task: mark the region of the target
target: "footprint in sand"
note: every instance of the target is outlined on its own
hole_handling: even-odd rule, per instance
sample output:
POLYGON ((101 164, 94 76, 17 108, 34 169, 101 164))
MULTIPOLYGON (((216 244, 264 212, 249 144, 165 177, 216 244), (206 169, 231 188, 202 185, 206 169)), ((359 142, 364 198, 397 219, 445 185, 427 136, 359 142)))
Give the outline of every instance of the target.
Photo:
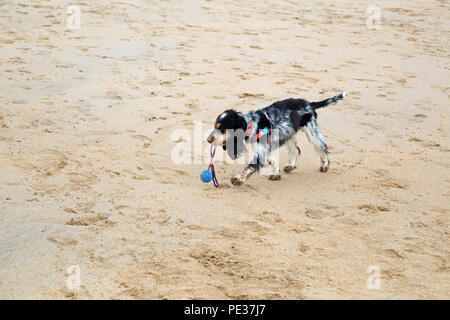
POLYGON ((170 171, 172 171, 175 175, 180 176, 189 176, 189 174, 185 171, 177 169, 170 169, 170 171))
POLYGON ((407 187, 406 185, 398 183, 394 181, 390 180, 388 180, 380 182, 380 185, 384 187, 391 188, 406 189, 407 187))
POLYGON ((386 256, 393 258, 405 258, 396 250, 391 248, 389 249, 385 249, 380 251, 380 253, 386 256))
POLYGON ((415 137, 413 137, 407 140, 410 142, 422 142, 424 141, 420 139, 415 137))
POLYGON ((310 218, 315 219, 321 219, 329 216, 328 214, 319 209, 313 209, 307 208, 305 211, 305 215, 310 218))
POLYGON ((75 245, 79 242, 77 240, 66 237, 61 237, 57 238, 53 237, 48 237, 47 240, 56 244, 59 246, 66 246, 75 245))
POLYGON ((390 209, 386 207, 382 206, 375 205, 369 204, 366 204, 358 206, 358 209, 365 210, 363 211, 370 212, 383 212, 390 211, 390 209))
POLYGON ((159 83, 161 84, 159 85, 163 86, 172 87, 174 86, 171 81, 163 81, 159 83))
POLYGON ((198 111, 200 109, 197 103, 195 102, 188 102, 190 103, 186 103, 185 106, 189 109, 194 112, 194 111, 198 111))
POLYGON ((428 148, 430 149, 434 149, 436 148, 442 151, 444 151, 446 150, 440 147, 442 146, 438 143, 431 141, 426 142, 422 143, 423 146, 428 148))
POLYGON ((404 269, 398 269, 392 268, 388 270, 382 270, 381 275, 382 278, 385 279, 398 279, 404 277, 403 270, 404 269))
POLYGON ((257 99, 262 99, 264 98, 264 94, 261 93, 261 94, 244 93, 243 93, 238 95, 239 98, 247 98, 249 97, 257 99))
POLYGON ((71 220, 67 222, 66 221, 66 225, 77 226, 88 226, 96 224, 100 224, 103 226, 112 226, 117 223, 112 221, 108 220, 108 216, 104 214, 95 214, 93 215, 88 215, 81 217, 77 217, 71 218, 71 220))
POLYGON ((161 214, 159 215, 151 216, 150 219, 151 221, 160 225, 161 226, 162 226, 168 223, 171 219, 171 217, 169 215, 165 214, 161 214))
POLYGON ((267 211, 263 211, 262 213, 258 215, 258 219, 263 222, 271 225, 274 226, 279 223, 282 223, 283 221, 278 213, 267 211))
POLYGON ((152 143, 151 139, 143 135, 138 135, 140 134, 131 136, 133 138, 144 142, 143 144, 143 148, 147 148, 151 146, 151 141, 152 143))
POLYGON ((222 236, 226 238, 234 239, 243 238, 245 235, 245 233, 241 231, 237 230, 230 229, 226 228, 224 228, 218 233, 222 236))
POLYGON ((422 121, 428 117, 424 114, 416 114, 411 118, 410 117, 409 121, 419 123, 424 122, 422 121))
POLYGON ((266 225, 264 227, 263 223, 254 221, 245 221, 247 222, 243 222, 242 224, 248 227, 250 231, 255 233, 260 236, 264 236, 265 235, 269 232, 271 228, 274 228, 272 226, 264 224, 266 225))

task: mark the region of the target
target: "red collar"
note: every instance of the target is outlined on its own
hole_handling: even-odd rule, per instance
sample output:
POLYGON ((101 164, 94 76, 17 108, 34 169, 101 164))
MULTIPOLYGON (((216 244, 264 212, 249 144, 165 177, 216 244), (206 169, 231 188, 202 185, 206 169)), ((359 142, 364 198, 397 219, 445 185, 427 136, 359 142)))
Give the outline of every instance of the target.
MULTIPOLYGON (((246 136, 255 140, 256 142, 262 135, 269 134, 269 136, 272 132, 272 124, 270 119, 266 111, 264 109, 262 112, 265 116, 269 122, 270 127, 267 128, 267 127, 259 131, 256 135, 252 137, 252 120, 250 120, 250 123, 247 129, 246 136)), ((269 143, 271 147, 272 145, 272 141, 270 139, 269 143)))
POLYGON ((250 120, 250 123, 247 129, 246 135, 250 137, 252 132, 252 120, 250 120))

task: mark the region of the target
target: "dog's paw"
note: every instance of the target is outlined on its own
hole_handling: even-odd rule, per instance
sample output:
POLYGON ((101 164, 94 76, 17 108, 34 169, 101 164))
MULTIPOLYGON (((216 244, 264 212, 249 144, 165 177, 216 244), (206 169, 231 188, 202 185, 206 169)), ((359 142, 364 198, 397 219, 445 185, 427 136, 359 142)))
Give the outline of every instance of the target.
POLYGON ((269 176, 269 180, 273 181, 277 181, 281 179, 281 175, 277 174, 279 175, 271 175, 269 176))
POLYGON ((296 169, 296 166, 288 165, 286 165, 283 169, 283 170, 285 173, 289 173, 295 169, 296 169))
POLYGON ((232 177, 230 180, 231 184, 235 186, 241 186, 244 182, 239 176, 237 177, 232 177))
POLYGON ((329 170, 329 166, 321 166, 320 168, 320 172, 323 172, 324 173, 328 171, 329 170))

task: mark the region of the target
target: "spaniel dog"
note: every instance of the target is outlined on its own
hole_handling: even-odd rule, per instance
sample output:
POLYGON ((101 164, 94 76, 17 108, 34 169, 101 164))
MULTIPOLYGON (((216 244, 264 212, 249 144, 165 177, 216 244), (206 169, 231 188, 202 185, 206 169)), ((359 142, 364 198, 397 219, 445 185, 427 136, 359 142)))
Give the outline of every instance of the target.
POLYGON ((289 154, 289 160, 283 170, 288 173, 296 168, 296 160, 301 152, 297 145, 294 137, 298 130, 302 130, 320 155, 320 172, 328 172, 329 164, 327 146, 318 125, 316 109, 324 107, 345 97, 347 93, 343 92, 333 97, 319 102, 311 102, 301 99, 288 99, 276 102, 265 108, 244 114, 231 109, 225 111, 218 116, 215 122, 215 127, 206 140, 214 146, 221 146, 233 160, 242 155, 245 149, 244 140, 252 146, 253 153, 249 162, 241 173, 231 178, 231 183, 236 186, 240 186, 255 172, 259 171, 263 166, 270 165, 272 170, 269 176, 269 180, 280 180, 277 159, 271 155, 271 151, 286 144, 289 154))

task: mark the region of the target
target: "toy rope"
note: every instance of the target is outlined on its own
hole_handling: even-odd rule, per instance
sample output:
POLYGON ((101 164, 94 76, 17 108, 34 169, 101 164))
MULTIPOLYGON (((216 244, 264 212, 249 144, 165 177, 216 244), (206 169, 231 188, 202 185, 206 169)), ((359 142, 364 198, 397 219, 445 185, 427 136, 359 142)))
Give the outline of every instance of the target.
POLYGON ((210 153, 211 159, 208 170, 210 170, 210 171, 212 175, 212 180, 215 187, 218 187, 219 185, 215 172, 213 161, 214 155, 215 155, 215 151, 216 147, 213 147, 211 144, 210 153))

